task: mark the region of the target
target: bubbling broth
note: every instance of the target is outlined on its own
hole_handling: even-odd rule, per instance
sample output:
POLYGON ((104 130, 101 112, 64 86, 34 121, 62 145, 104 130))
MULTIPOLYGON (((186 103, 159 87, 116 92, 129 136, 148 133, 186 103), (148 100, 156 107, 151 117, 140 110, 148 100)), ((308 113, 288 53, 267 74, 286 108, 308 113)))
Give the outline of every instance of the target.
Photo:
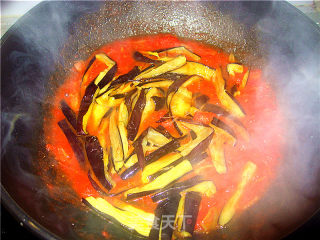
POLYGON ((251 68, 238 62, 234 55, 198 42, 179 38, 168 33, 124 39, 108 44, 95 51, 89 59, 76 62, 64 84, 56 92, 50 114, 45 120, 46 149, 58 160, 58 169, 66 178, 79 196, 79 200, 105 217, 117 221, 124 227, 151 239, 190 237, 194 234, 209 232, 228 225, 235 215, 249 207, 262 197, 274 178, 281 160, 283 121, 272 89, 262 78, 261 70, 251 68))

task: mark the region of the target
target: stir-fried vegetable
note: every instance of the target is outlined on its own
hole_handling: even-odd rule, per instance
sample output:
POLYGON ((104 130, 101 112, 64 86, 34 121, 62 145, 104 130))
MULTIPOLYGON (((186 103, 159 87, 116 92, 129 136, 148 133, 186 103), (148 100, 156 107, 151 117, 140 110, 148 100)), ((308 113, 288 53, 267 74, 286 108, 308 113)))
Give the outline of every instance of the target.
MULTIPOLYGON (((192 237, 196 224, 202 197, 213 197, 216 189, 212 181, 204 180, 197 176, 203 164, 209 157, 218 174, 226 173, 228 169, 223 151, 226 145, 235 146, 239 131, 243 137, 247 133, 239 121, 244 115, 242 108, 228 93, 220 68, 214 69, 202 63, 200 56, 182 46, 156 51, 136 51, 133 58, 138 64, 127 73, 117 76, 117 63, 103 53, 95 54, 84 72, 80 89, 81 102, 77 115, 63 100, 60 107, 66 119, 59 122, 60 127, 66 136, 81 165, 88 173, 88 177, 93 187, 99 192, 105 194, 109 191, 114 191, 115 181, 126 181, 128 187, 111 194, 120 195, 127 201, 151 195, 152 200, 159 203, 153 215, 126 203, 117 203, 101 198, 87 197, 84 202, 109 218, 115 219, 127 228, 136 230, 140 234, 151 239, 164 239, 192 237), (194 92, 193 88, 203 82, 210 82, 220 104, 213 103, 211 96, 194 92), (164 218, 166 214, 171 214, 175 220, 175 229, 166 228, 164 218), (190 216, 192 220, 183 225, 183 216, 190 216), (158 228, 152 227, 157 217, 159 219, 158 228), (92 73, 93 69, 99 69, 98 73, 92 73), (141 175, 137 174, 141 170, 141 175)), ((224 226, 232 217, 239 199, 245 186, 253 176, 256 166, 252 163, 247 163, 242 178, 235 193, 222 210, 219 223, 224 226)), ((223 73, 232 76, 243 73, 243 79, 237 90, 245 89, 249 73, 243 65, 236 64, 233 56, 223 73)))

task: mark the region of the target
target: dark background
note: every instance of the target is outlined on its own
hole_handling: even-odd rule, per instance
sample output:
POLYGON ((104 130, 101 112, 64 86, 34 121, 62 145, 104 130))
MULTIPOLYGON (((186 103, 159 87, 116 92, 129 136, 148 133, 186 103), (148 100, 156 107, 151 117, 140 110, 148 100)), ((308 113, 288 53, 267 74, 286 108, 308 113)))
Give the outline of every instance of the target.
MULTIPOLYGON (((33 235, 29 230, 28 230, 21 226, 15 218, 11 216, 9 212, 1 205, 1 240, 21 239, 25 240, 32 239, 34 240, 41 239, 33 235)), ((283 240, 320 240, 320 212, 316 213, 310 220, 296 231, 285 238, 283 240)))

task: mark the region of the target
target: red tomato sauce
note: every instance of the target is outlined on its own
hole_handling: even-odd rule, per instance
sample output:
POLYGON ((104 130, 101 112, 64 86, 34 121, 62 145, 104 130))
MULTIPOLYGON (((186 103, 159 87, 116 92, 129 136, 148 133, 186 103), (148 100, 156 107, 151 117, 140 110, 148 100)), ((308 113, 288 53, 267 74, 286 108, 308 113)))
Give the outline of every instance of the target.
MULTIPOLYGON (((246 86, 236 98, 247 115, 241 120, 251 137, 248 143, 239 136, 235 147, 226 145, 225 154, 227 169, 227 174, 218 174, 212 164, 209 158, 200 164, 204 168, 201 172, 203 177, 214 182, 217 192, 211 197, 203 197, 201 203, 196 226, 196 231, 218 228, 217 222, 221 209, 234 192, 240 180, 243 168, 246 162, 250 161, 256 164, 257 168, 254 177, 246 187, 237 205, 238 212, 242 211, 257 201, 270 185, 276 174, 281 157, 281 153, 283 125, 281 114, 276 104, 276 98, 270 86, 263 80, 259 69, 250 69, 249 79, 246 86), (210 227, 206 226, 206 222, 210 223, 210 227)), ((52 101, 53 103, 51 111, 45 121, 44 127, 48 151, 52 153, 58 162, 58 168, 68 180, 75 192, 79 195, 79 199, 91 196, 99 196, 98 192, 92 187, 88 179, 86 171, 82 170, 67 140, 57 123, 64 118, 58 104, 63 98, 76 113, 79 109, 80 101, 80 85, 83 74, 90 59, 77 62, 71 72, 69 77, 57 91, 52 101)), ((127 73, 138 63, 131 57, 135 51, 152 51, 180 46, 184 46, 201 57, 201 63, 213 68, 226 68, 229 55, 218 49, 195 41, 183 40, 169 34, 151 35, 153 36, 135 37, 117 41, 104 46, 92 54, 104 52, 119 65, 116 76, 127 73)), ((208 96, 211 103, 220 104, 216 95, 213 84, 208 81, 201 81, 188 86, 188 90, 194 93, 199 92, 208 96)), ((122 181, 119 176, 115 180, 117 184, 116 188, 110 191, 116 192, 136 186, 140 179, 140 173, 129 181, 122 181)), ((135 201, 136 206, 148 211, 153 211, 156 206, 148 197, 135 201)), ((159 111, 151 115, 146 121, 146 126, 154 124, 155 120, 164 115, 166 111, 159 111)), ((232 81, 236 82, 244 76, 237 74, 232 81)), ((210 119, 211 114, 204 116, 210 119)), ((101 68, 97 66, 97 71, 101 68)))

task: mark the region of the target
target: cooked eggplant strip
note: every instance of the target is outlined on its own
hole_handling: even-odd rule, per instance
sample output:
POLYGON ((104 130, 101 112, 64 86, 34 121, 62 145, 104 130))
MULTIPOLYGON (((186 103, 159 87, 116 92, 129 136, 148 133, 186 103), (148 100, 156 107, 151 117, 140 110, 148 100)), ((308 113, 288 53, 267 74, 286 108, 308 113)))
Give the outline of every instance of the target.
POLYGON ((173 140, 161 147, 155 151, 146 156, 146 160, 147 164, 150 164, 156 161, 167 154, 172 152, 180 147, 180 139, 173 139, 173 140))
POLYGON ((134 68, 127 73, 120 76, 111 82, 111 83, 108 89, 107 90, 107 91, 116 86, 117 85, 122 84, 130 80, 132 80, 141 72, 139 68, 136 65, 134 68))
POLYGON ((148 142, 154 145, 162 147, 164 145, 170 142, 171 137, 167 137, 160 132, 156 130, 155 129, 150 127, 148 130, 148 132, 145 138, 146 138, 148 142))
MULTIPOLYGON (((145 157, 144 156, 142 146, 141 147, 140 152, 140 156, 142 163, 136 163, 122 174, 123 178, 121 179, 126 179, 134 175, 141 167, 141 164, 144 167, 145 164, 149 164, 155 161, 156 161, 162 157, 180 147, 180 144, 179 139, 175 139, 171 141, 145 157)), ((137 144, 138 151, 139 149, 139 145, 141 145, 140 141, 136 140, 134 144, 137 144)), ((138 155, 138 162, 139 162, 139 153, 138 155)))
POLYGON ((202 160, 208 157, 208 155, 206 152, 202 152, 204 153, 198 154, 195 156, 190 156, 182 157, 174 161, 170 164, 164 167, 151 175, 148 176, 148 180, 151 181, 152 181, 158 177, 159 176, 176 166, 184 160, 186 159, 189 160, 192 165, 196 164, 202 160))
POLYGON ((77 120, 77 133, 80 135, 85 135, 86 133, 86 128, 88 117, 89 117, 88 114, 90 115, 90 111, 92 110, 92 103, 93 103, 96 96, 99 88, 92 81, 86 89, 85 93, 81 101, 78 115, 77 120), (91 110, 90 108, 91 105, 91 110), (86 114, 86 118, 85 116, 86 114))
POLYGON ((169 105, 170 107, 170 112, 171 112, 173 116, 182 117, 186 116, 189 111, 190 107, 191 109, 192 97, 192 93, 185 88, 184 87, 180 87, 172 97, 169 105))
POLYGON ((77 129, 77 123, 76 114, 74 112, 69 106, 66 102, 65 100, 61 100, 60 103, 60 108, 62 111, 64 115, 70 124, 74 129, 77 129))
POLYGON ((91 175, 91 173, 92 172, 88 171, 88 178, 92 186, 95 190, 101 194, 105 194, 104 192, 100 187, 95 181, 91 175))
POLYGON ((202 111, 215 113, 216 114, 219 116, 223 116, 227 117, 230 116, 230 113, 225 110, 219 106, 217 105, 207 103, 207 104, 204 105, 201 109, 202 111))
POLYGON ((154 162, 149 164, 143 169, 141 178, 143 183, 148 183, 149 181, 149 176, 150 176, 164 168, 174 162, 183 157, 178 153, 174 153, 172 154, 167 154, 161 158, 159 158, 159 161, 154 161, 154 162))
POLYGON ((201 153, 205 151, 208 147, 212 139, 212 135, 213 136, 215 132, 213 131, 212 130, 211 134, 202 141, 195 147, 194 147, 186 157, 188 159, 195 159, 198 154, 199 156, 199 153, 201 153))
POLYGON ((133 165, 124 171, 120 176, 122 180, 126 180, 130 178, 136 174, 140 169, 140 168, 139 164, 135 164, 133 165))
POLYGON ((101 146, 97 137, 93 136, 87 136, 85 139, 85 146, 87 157, 92 169, 94 174, 99 181, 102 185, 102 186, 108 190, 112 189, 114 183, 112 181, 111 183, 111 178, 107 179, 106 176, 104 169, 103 152, 103 150, 101 146))
POLYGON ((190 130, 190 134, 192 139, 193 140, 197 138, 197 134, 192 130, 190 130))
POLYGON ((136 61, 150 63, 162 63, 162 61, 154 59, 149 58, 143 55, 142 53, 138 52, 134 52, 133 57, 136 61))
POLYGON ((221 174, 225 174, 227 171, 224 152, 224 143, 219 140, 216 141, 216 137, 215 140, 214 138, 209 146, 209 153, 213 163, 213 165, 218 173, 221 174))
POLYGON ((89 62, 86 69, 85 70, 83 75, 82 80, 83 81, 89 69, 92 65, 96 59, 95 55, 89 62))
POLYGON ((138 132, 141 120, 142 114, 146 104, 146 98, 145 91, 143 88, 140 93, 137 101, 134 107, 128 123, 127 129, 128 133, 128 139, 132 141, 135 139, 138 132))
POLYGON ((161 226, 161 229, 159 231, 159 240, 171 240, 173 234, 174 228, 168 225, 168 222, 170 222, 170 218, 169 220, 168 217, 174 219, 176 218, 177 212, 177 211, 181 197, 180 195, 173 195, 175 196, 170 196, 169 200, 168 200, 170 204, 166 204, 164 207, 163 213, 160 226, 161 226))
POLYGON ((117 220, 120 224, 130 229, 133 229, 143 236, 148 237, 153 223, 153 221, 146 220, 145 218, 141 217, 141 213, 136 213, 120 209, 111 205, 110 203, 105 200, 101 198, 88 197, 85 199, 83 199, 83 202, 90 207, 97 211, 101 214, 108 219, 112 220, 113 219, 117 220))
POLYGON ((127 169, 134 165, 134 164, 138 162, 138 160, 137 153, 136 155, 134 151, 126 160, 124 164, 124 165, 127 169))
POLYGON ((65 119, 60 121, 59 120, 58 124, 61 129, 66 137, 77 159, 81 167, 84 167, 86 158, 85 156, 83 143, 82 142, 77 136, 69 125, 65 119))
POLYGON ((182 66, 186 63, 186 58, 183 56, 179 56, 169 61, 164 63, 157 67, 152 68, 147 71, 145 71, 140 74, 136 77, 135 76, 135 80, 139 80, 145 78, 149 78, 153 77, 158 76, 164 73, 169 72, 176 69, 181 67, 182 66))
POLYGON ((119 131, 117 122, 116 117, 117 112, 114 110, 111 114, 110 119, 109 130, 109 134, 112 151, 112 158, 115 170, 116 170, 117 173, 122 167, 124 163, 124 159, 123 146, 121 138, 119 131))
POLYGON ((171 71, 171 73, 181 74, 186 75, 196 75, 201 77, 209 81, 210 79, 215 77, 215 70, 210 68, 207 66, 200 63, 195 62, 191 62, 187 61, 186 64, 179 68, 171 71))
POLYGON ((240 85, 239 88, 239 90, 243 90, 247 84, 247 83, 249 76, 249 69, 244 75, 240 85))
MULTIPOLYGON (((142 124, 155 110, 155 106, 156 107, 154 102, 152 98, 154 96, 162 96, 160 91, 156 88, 153 88, 149 89, 146 95, 146 103, 142 113, 141 120, 142 124)), ((137 135, 139 136, 142 130, 140 126, 137 135)))
POLYGON ((171 85, 173 81, 169 80, 155 80, 157 81, 148 82, 144 82, 139 84, 138 87, 145 88, 167 88, 171 85))
POLYGON ((125 192, 125 197, 129 196, 128 195, 142 192, 155 190, 163 188, 192 170, 192 166, 188 160, 184 160, 175 167, 171 169, 167 172, 161 175, 156 179, 149 183, 143 186, 139 187, 132 188, 125 192))
POLYGON ((236 138, 236 135, 232 128, 225 123, 221 120, 217 118, 214 117, 212 121, 211 120, 211 124, 212 124, 217 127, 224 130, 225 131, 229 134, 234 138, 236 138))
POLYGON ((161 125, 158 125, 156 129, 166 137, 169 138, 173 138, 171 134, 161 125))
POLYGON ((222 76, 221 70, 222 69, 218 68, 214 77, 211 78, 211 79, 214 83, 216 88, 217 96, 223 107, 230 113, 234 116, 240 118, 245 116, 245 114, 241 108, 232 98, 225 90, 225 82, 222 76))
POLYGON ((164 97, 154 96, 152 97, 151 97, 154 102, 155 106, 155 111, 159 111, 161 109, 165 106, 165 101, 166 101, 164 97))
POLYGON ((232 218, 236 210, 236 206, 242 194, 244 189, 249 182, 253 177, 257 167, 255 164, 249 161, 250 162, 247 162, 242 173, 241 179, 237 187, 235 192, 232 196, 227 202, 224 206, 221 212, 219 219, 219 224, 222 226, 226 225, 232 218))
POLYGON ((138 164, 141 169, 143 169, 144 168, 146 159, 145 158, 143 149, 142 144, 142 142, 140 141, 136 141, 134 144, 134 148, 137 155, 138 161, 139 162, 135 164, 138 164))
POLYGON ((183 55, 186 56, 187 59, 191 61, 200 61, 201 57, 197 55, 191 51, 186 48, 182 46, 180 47, 176 47, 163 50, 159 52, 158 50, 158 53, 159 57, 175 57, 179 55, 183 55))
POLYGON ((197 108, 200 109, 208 102, 210 98, 206 95, 201 95, 196 97, 195 97, 193 101, 193 105, 197 108))
POLYGON ((150 240, 158 240, 159 238, 159 232, 160 228, 161 220, 163 213, 163 212, 165 205, 167 205, 171 203, 168 201, 163 201, 158 204, 156 209, 155 210, 155 216, 151 231, 150 230, 150 234, 148 238, 150 240))
POLYGON ((154 202, 158 202, 167 198, 172 195, 177 194, 183 191, 196 185, 200 182, 201 182, 201 177, 197 176, 193 177, 184 181, 176 183, 169 187, 164 189, 161 191, 151 196, 152 201, 154 202))
POLYGON ((187 192, 185 197, 184 210, 184 216, 191 216, 191 221, 188 221, 188 220, 184 222, 182 231, 184 231, 188 233, 192 236, 193 235, 194 229, 197 219, 200 205, 201 201, 201 196, 199 193, 195 192, 187 192))
POLYGON ((242 73, 243 71, 243 65, 238 64, 234 63, 229 64, 227 65, 227 69, 228 73, 232 76, 235 76, 235 73, 242 73))
POLYGON ((213 129, 209 127, 199 126, 183 122, 181 123, 185 125, 185 126, 193 130, 197 134, 197 138, 188 143, 181 146, 178 150, 180 151, 181 155, 186 156, 192 152, 193 152, 194 148, 195 148, 202 142, 207 139, 213 133, 213 129))

